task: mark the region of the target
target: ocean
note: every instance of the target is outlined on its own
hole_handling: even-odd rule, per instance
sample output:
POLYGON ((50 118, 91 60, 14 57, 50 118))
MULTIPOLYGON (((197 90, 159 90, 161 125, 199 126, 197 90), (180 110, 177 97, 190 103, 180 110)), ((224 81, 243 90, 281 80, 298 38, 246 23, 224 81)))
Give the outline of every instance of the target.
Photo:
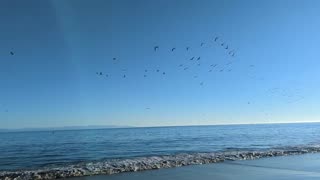
MULTIPOLYGON (((47 172, 63 170, 77 168, 87 169, 88 173, 82 172, 79 176, 84 175, 118 173, 111 167, 118 168, 124 166, 124 162, 135 167, 137 162, 129 160, 136 160, 145 164, 142 169, 129 169, 125 170, 132 171, 148 169, 147 165, 151 157, 151 163, 159 161, 172 164, 171 159, 174 159, 175 163, 172 167, 183 165, 207 163, 206 159, 209 159, 218 154, 221 161, 221 154, 225 153, 254 152, 258 153, 273 152, 284 152, 288 154, 297 154, 304 153, 309 151, 316 152, 320 151, 320 123, 298 123, 294 124, 270 124, 248 125, 228 125, 206 126, 172 127, 130 128, 85 130, 48 131, 30 132, 6 132, 0 133, 0 179, 11 173, 11 175, 15 173, 37 172, 40 170, 47 172), (95 171, 91 174, 89 165, 101 167, 105 167, 95 171), (181 157, 186 164, 177 164, 178 158, 176 157, 181 157), (120 162, 119 167, 116 167, 115 162, 120 162), (188 157, 192 162, 188 164, 188 157), (109 168, 108 172, 105 168, 109 168)), ((223 156, 227 159, 227 154, 223 156)), ((229 160, 232 155, 228 155, 229 160)), ((217 161, 213 160, 208 163, 217 161)))

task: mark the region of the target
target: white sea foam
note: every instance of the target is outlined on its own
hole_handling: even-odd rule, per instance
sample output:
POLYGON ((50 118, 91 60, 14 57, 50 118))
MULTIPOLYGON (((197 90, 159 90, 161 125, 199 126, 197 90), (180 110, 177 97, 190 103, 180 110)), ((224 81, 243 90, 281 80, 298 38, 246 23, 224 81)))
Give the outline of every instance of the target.
POLYGON ((23 180, 40 179, 38 180, 47 179, 55 179, 71 177, 75 177, 104 174, 114 174, 124 172, 128 172, 141 171, 155 169, 178 167, 182 166, 213 163, 231 160, 243 160, 263 158, 267 157, 291 155, 320 152, 320 146, 316 145, 311 145, 309 146, 304 146, 280 148, 261 151, 230 151, 222 152, 200 153, 187 153, 163 156, 141 157, 126 159, 116 159, 92 162, 80 163, 51 168, 46 168, 34 170, 6 171, 0 172, 0 179, 9 180, 23 180))

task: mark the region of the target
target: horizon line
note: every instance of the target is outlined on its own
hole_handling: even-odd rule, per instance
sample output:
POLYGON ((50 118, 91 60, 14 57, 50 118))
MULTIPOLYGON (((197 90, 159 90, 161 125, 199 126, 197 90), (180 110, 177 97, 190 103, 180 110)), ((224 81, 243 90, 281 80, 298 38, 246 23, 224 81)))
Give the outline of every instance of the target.
POLYGON ((93 130, 94 129, 110 129, 139 128, 151 128, 172 127, 186 127, 207 126, 218 126, 239 125, 253 125, 274 124, 294 124, 315 123, 320 123, 320 121, 297 121, 293 122, 267 122, 247 123, 227 123, 207 124, 200 124, 180 125, 164 125, 144 126, 123 125, 86 125, 80 126, 82 125, 68 126, 48 127, 32 127, 12 128, 0 128, 0 131, 3 130, 11 131, 28 130, 32 131, 32 129, 37 130, 42 130, 40 129, 47 130, 53 130, 57 131, 64 130, 86 130, 90 129, 91 126, 93 130), (66 129, 68 128, 76 128, 74 129, 66 129), (84 128, 82 129, 76 129, 78 128, 84 128), (65 129, 60 129, 62 128, 67 128, 65 129))

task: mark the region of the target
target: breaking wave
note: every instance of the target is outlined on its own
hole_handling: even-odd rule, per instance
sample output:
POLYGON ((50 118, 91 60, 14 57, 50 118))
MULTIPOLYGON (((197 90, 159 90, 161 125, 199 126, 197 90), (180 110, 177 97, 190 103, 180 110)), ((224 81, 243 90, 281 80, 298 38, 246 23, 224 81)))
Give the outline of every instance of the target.
POLYGON ((132 172, 156 169, 177 167, 191 165, 196 165, 238 160, 249 160, 270 157, 302 154, 309 153, 315 153, 320 152, 320 145, 311 145, 309 146, 303 146, 279 148, 260 151, 248 150, 244 151, 242 150, 234 151, 236 150, 221 152, 195 153, 184 153, 173 155, 143 157, 139 157, 127 159, 116 159, 73 164, 56 167, 48 167, 40 169, 32 170, 6 171, 0 171, 0 179, 9 180, 27 180, 36 179, 40 180, 45 179, 54 179, 85 176, 98 175, 106 174, 107 175, 125 172, 132 172))

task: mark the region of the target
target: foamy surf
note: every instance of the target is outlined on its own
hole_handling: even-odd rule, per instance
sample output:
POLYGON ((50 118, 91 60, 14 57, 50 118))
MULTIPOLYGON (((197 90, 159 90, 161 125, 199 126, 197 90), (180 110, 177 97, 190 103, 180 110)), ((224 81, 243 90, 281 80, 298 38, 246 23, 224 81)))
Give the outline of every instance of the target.
POLYGON ((55 179, 72 177, 76 177, 98 175, 107 175, 125 172, 131 172, 148 170, 166 168, 170 168, 191 165, 197 165, 221 162, 231 160, 231 161, 240 160, 249 160, 268 157, 292 155, 320 152, 320 146, 316 145, 311 145, 309 146, 302 146, 271 149, 263 151, 230 151, 222 152, 200 153, 186 153, 173 155, 141 157, 126 159, 115 159, 100 161, 81 163, 56 167, 45 168, 33 170, 5 171, 0 172, 0 179, 9 180, 28 180, 35 179, 39 180, 46 179, 55 179))

